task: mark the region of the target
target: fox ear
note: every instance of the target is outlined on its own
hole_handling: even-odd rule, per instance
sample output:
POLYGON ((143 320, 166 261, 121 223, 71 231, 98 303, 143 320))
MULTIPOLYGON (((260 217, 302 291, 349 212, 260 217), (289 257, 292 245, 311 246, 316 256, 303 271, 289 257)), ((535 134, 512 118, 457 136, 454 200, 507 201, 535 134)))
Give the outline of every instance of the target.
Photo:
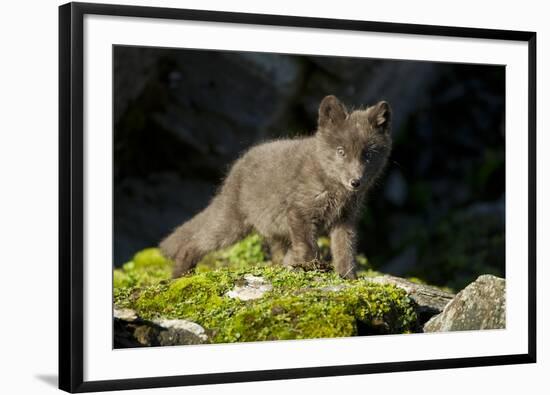
POLYGON ((319 115, 318 124, 320 128, 329 128, 338 125, 344 121, 347 117, 347 113, 346 109, 342 103, 333 95, 329 95, 324 98, 321 103, 319 109, 319 115))
POLYGON ((380 131, 380 132, 389 133, 391 126, 391 109, 389 105, 386 101, 381 101, 376 104, 372 106, 367 109, 367 116, 371 125, 380 131))

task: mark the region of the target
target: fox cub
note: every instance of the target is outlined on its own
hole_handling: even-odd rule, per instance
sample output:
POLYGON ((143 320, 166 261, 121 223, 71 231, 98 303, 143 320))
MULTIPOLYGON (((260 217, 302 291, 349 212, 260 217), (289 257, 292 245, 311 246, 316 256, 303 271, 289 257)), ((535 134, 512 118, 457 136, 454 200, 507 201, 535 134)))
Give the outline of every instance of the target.
POLYGON ((391 150, 391 110, 388 102, 382 101, 370 107, 349 112, 337 98, 331 95, 324 98, 319 106, 318 127, 314 136, 271 141, 252 147, 234 163, 218 192, 205 209, 178 227, 160 243, 161 253, 175 261, 173 277, 178 277, 194 268, 200 259, 209 252, 232 244, 254 231, 263 236, 270 248, 273 262, 290 267, 303 266, 320 258, 316 240, 320 234, 330 235, 334 269, 344 278, 355 278, 355 263, 356 223, 366 192, 383 170, 391 150))

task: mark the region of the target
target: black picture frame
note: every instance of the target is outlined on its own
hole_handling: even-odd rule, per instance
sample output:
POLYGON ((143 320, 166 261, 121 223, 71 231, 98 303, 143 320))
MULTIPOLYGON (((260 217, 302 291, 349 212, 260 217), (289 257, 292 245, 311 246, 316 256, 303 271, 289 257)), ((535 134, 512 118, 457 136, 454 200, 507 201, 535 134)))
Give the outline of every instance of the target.
POLYGON ((208 384, 350 375, 360 374, 530 363, 536 362, 536 119, 536 32, 531 32, 363 21, 196 10, 83 3, 69 3, 59 7, 59 388, 69 392, 83 392, 208 384), (83 268, 84 200, 83 187, 84 183, 83 88, 83 19, 86 14, 248 24, 390 33, 528 42, 528 228, 529 232, 528 251, 528 352, 523 354, 368 364, 235 372, 96 381, 83 381, 83 291, 84 277, 83 268))

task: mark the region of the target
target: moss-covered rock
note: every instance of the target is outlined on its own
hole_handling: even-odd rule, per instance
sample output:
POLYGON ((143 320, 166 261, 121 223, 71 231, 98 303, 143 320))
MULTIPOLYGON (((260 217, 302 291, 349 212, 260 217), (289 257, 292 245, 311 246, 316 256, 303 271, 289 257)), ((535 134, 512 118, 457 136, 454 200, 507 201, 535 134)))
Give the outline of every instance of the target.
POLYGON ((406 333, 416 329, 417 319, 413 303, 404 290, 389 284, 379 284, 366 281, 364 277, 351 281, 341 279, 337 274, 315 271, 292 271, 280 266, 272 266, 265 259, 259 238, 252 236, 226 250, 214 253, 201 262, 195 273, 175 280, 170 279, 172 263, 163 258, 157 249, 148 249, 136 254, 133 260, 114 272, 114 303, 119 308, 131 308, 141 319, 153 322, 162 319, 182 319, 197 323, 206 329, 211 342, 219 343, 249 341, 338 337, 386 333, 406 333), (260 298, 246 301, 228 295, 230 291, 245 284, 247 275, 259 277, 271 287, 260 298))
POLYGON ((149 248, 141 251, 134 255, 133 259, 122 266, 122 268, 114 270, 113 277, 113 285, 115 290, 119 289, 145 286, 154 284, 166 279, 170 278, 172 269, 172 262, 166 259, 160 252, 159 248, 149 248))

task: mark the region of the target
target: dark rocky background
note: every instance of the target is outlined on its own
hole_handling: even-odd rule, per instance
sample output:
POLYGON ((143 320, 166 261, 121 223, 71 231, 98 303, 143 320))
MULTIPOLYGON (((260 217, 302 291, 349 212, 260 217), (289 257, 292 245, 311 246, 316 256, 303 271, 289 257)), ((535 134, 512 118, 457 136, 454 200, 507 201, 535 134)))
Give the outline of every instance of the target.
POLYGON ((394 111, 394 151, 385 175, 371 193, 360 223, 359 251, 366 255, 372 268, 400 276, 413 276, 436 285, 444 285, 459 290, 482 274, 493 274, 504 277, 504 204, 505 164, 504 149, 505 71, 503 66, 495 66, 253 53, 163 49, 117 46, 114 52, 114 263, 119 267, 138 250, 158 243, 170 230, 205 206, 230 165, 244 149, 257 142, 274 137, 311 133, 315 130, 318 104, 325 95, 334 94, 350 106, 363 106, 384 99, 389 101, 394 111))

